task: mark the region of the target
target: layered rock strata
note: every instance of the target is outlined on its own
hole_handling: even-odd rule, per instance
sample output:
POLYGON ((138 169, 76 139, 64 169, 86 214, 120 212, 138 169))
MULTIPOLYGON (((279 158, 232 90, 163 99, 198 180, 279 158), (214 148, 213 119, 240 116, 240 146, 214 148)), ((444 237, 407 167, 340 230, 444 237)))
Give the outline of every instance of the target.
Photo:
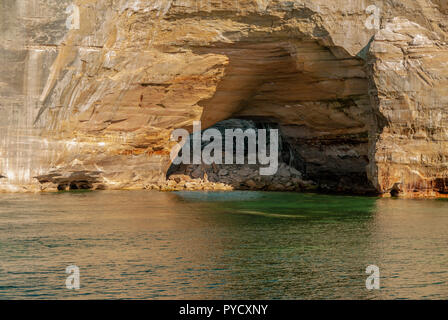
POLYGON ((448 194, 447 127, 448 31, 448 8, 443 0, 340 1, 306 0, 285 1, 227 0, 220 1, 128 0, 2 0, 0 17, 0 189, 8 191, 28 191, 70 188, 132 189, 164 184, 170 167, 171 133, 176 128, 191 129, 193 121, 201 120, 204 128, 226 119, 237 118, 277 123, 289 151, 288 165, 318 185, 349 192, 360 190, 407 197, 442 197, 448 194), (365 10, 375 4, 375 10, 365 10))

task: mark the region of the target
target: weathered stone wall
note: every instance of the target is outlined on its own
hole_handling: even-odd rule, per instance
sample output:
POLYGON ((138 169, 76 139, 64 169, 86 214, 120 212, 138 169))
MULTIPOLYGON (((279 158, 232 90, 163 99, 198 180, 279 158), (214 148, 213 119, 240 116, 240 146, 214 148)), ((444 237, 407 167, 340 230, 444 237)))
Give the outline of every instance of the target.
POLYGON ((445 179, 448 172, 445 123, 447 98, 447 7, 444 1, 419 0, 415 1, 349 1, 297 0, 293 1, 219 0, 202 1, 190 0, 77 0, 73 2, 56 0, 2 0, 0 18, 0 113, 0 176, 0 188, 10 190, 34 190, 74 182, 104 188, 142 188, 164 178, 170 164, 169 155, 173 142, 168 141, 172 130, 179 127, 191 128, 193 120, 201 120, 206 127, 225 119, 238 117, 264 119, 278 123, 294 154, 295 164, 306 178, 342 191, 349 190, 348 185, 406 196, 440 196, 446 193, 445 179), (365 9, 372 4, 381 10, 379 29, 365 27, 370 15, 365 9), (79 28, 68 29, 66 8, 73 3, 79 10, 79 28))

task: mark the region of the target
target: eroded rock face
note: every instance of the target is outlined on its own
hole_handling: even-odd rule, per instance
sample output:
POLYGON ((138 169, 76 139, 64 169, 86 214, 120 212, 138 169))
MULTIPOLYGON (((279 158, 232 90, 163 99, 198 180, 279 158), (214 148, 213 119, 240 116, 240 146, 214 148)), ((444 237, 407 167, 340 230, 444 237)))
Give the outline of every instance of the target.
POLYGON ((0 189, 12 191, 37 190, 67 186, 117 189, 142 188, 164 181, 170 164, 169 154, 174 143, 170 139, 172 129, 191 128, 193 121, 201 120, 204 128, 229 118, 254 119, 276 123, 289 147, 289 163, 307 179, 341 191, 354 192, 358 190, 405 196, 442 196, 447 193, 446 176, 448 172, 446 119, 448 62, 447 40, 448 20, 445 1, 337 1, 309 0, 280 1, 232 0, 217 1, 173 0, 41 0, 2 0, 0 16, 0 155, 0 189), (365 27, 370 15, 365 8, 374 3, 380 11, 379 29, 365 27), (79 28, 76 14, 79 8, 79 28))

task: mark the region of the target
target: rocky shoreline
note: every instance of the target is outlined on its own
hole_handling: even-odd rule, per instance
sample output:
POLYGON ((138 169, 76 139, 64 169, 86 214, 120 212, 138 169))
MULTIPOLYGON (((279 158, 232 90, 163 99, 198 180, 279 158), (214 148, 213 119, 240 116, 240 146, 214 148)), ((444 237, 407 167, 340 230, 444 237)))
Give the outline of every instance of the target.
POLYGON ((181 166, 168 176, 167 180, 154 184, 147 185, 146 189, 165 191, 191 190, 220 191, 240 190, 275 191, 309 191, 316 190, 317 186, 314 182, 304 180, 300 172, 293 168, 283 163, 281 163, 276 174, 272 176, 259 176, 259 165, 217 165, 181 166))
POLYGON ((131 187, 123 186, 114 187, 107 184, 99 171, 76 171, 69 175, 61 175, 55 172, 38 178, 40 184, 25 186, 19 190, 15 189, 1 188, 5 192, 51 192, 75 190, 120 190, 141 189, 161 191, 223 191, 242 190, 265 191, 284 191, 297 192, 316 191, 318 187, 313 181, 304 180, 300 172, 284 163, 280 163, 277 173, 272 176, 259 176, 259 165, 180 165, 169 172, 166 178, 152 183, 142 184, 139 188, 137 184, 131 187))

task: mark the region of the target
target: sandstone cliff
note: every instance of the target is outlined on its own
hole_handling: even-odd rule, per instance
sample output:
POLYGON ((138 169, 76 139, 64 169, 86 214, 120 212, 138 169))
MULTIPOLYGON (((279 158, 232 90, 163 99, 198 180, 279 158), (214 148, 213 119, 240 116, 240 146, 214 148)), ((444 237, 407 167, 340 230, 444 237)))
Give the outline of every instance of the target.
POLYGON ((63 185, 73 185, 82 188, 144 188, 164 179, 170 166, 171 133, 174 128, 191 128, 192 122, 198 120, 208 127, 230 118, 249 119, 277 124, 290 154, 289 164, 307 179, 335 191, 367 191, 410 197, 447 195, 448 153, 448 85, 448 6, 445 0, 341 0, 337 1, 309 0, 280 1, 274 0, 56 0, 0 0, 0 189, 11 191, 44 190, 63 185), (379 13, 379 20, 372 20, 372 12, 379 13), (365 10, 373 4, 378 11, 365 10))

